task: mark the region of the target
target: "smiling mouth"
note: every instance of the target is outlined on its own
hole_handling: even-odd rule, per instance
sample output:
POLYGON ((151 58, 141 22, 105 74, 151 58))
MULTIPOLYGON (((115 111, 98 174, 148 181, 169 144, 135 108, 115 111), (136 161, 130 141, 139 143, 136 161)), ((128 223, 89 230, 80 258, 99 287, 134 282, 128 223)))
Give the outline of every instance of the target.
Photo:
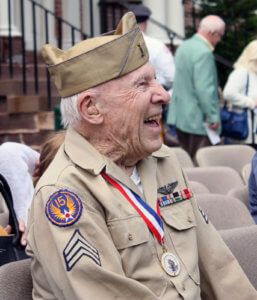
POLYGON ((145 124, 153 126, 159 126, 160 124, 161 115, 155 115, 157 116, 153 116, 148 118, 144 121, 145 124))

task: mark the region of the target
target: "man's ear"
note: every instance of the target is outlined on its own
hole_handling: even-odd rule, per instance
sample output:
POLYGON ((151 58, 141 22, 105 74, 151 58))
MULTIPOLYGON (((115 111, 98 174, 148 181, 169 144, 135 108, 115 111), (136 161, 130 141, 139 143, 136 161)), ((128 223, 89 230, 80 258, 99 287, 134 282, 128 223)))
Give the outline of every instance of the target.
POLYGON ((92 124, 93 124, 97 125, 102 123, 103 121, 103 116, 99 111, 99 110, 95 101, 94 95, 90 93, 85 92, 80 95, 80 99, 78 101, 78 109, 80 114, 83 119, 92 124))

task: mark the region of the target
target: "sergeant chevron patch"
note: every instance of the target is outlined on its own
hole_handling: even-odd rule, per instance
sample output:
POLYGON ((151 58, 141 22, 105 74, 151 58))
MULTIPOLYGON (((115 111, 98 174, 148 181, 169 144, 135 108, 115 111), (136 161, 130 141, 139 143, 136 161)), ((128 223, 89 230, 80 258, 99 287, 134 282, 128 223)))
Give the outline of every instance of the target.
POLYGON ((78 229, 77 228, 74 232, 74 233, 68 243, 63 252, 63 254, 67 270, 68 271, 70 271, 74 266, 83 256, 87 256, 88 257, 92 260, 98 265, 101 266, 101 262, 99 253, 97 249, 93 246, 83 237, 78 229))

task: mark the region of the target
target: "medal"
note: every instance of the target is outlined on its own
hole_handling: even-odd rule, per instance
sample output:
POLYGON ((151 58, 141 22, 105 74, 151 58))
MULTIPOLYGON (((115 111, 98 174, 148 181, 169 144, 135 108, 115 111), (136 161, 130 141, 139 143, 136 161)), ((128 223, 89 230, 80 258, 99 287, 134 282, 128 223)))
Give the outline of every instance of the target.
POLYGON ((164 244, 164 228, 162 220, 158 201, 157 202, 157 213, 145 202, 136 194, 121 183, 115 180, 102 171, 102 176, 111 184, 119 190, 137 211, 141 216, 146 223, 149 228, 162 246, 163 250, 163 253, 161 257, 161 267, 168 275, 173 277, 177 276, 180 272, 180 264, 176 256, 172 253, 168 252, 164 244))
POLYGON ((164 251, 161 257, 161 265, 164 271, 169 275, 173 277, 177 276, 180 272, 180 264, 176 256, 169 252, 168 253, 166 249, 163 245, 164 251))

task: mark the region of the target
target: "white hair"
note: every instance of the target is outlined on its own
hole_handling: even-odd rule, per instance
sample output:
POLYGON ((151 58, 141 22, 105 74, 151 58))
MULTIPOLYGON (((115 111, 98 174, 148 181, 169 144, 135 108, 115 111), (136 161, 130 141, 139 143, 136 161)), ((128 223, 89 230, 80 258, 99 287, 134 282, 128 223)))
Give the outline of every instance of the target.
POLYGON ((207 32, 210 31, 214 31, 221 32, 223 29, 225 25, 225 22, 219 17, 215 15, 209 15, 205 17, 201 20, 201 21, 199 25, 199 29, 203 30, 207 32))
POLYGON ((81 121, 81 117, 78 110, 77 105, 78 99, 80 95, 80 93, 79 93, 72 96, 64 98, 61 99, 61 104, 60 104, 62 120, 62 124, 66 129, 69 125, 73 125, 81 121))

